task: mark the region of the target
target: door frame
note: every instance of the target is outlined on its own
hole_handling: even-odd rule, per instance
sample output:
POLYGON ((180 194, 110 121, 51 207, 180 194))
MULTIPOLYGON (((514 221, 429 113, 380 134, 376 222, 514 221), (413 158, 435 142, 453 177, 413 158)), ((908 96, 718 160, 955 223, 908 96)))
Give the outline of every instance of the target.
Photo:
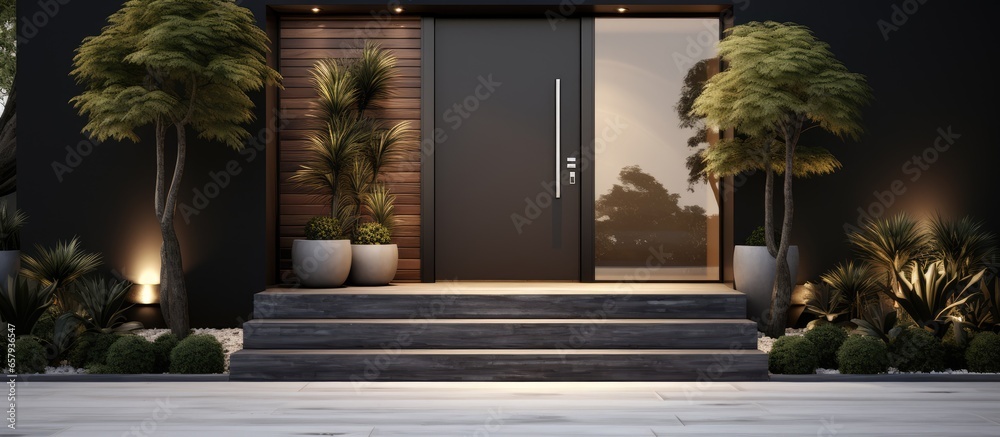
MULTIPOLYGON (((623 18, 618 14, 603 13, 577 17, 580 21, 580 84, 581 108, 580 117, 581 160, 580 245, 580 282, 617 282, 615 281, 595 281, 595 167, 593 163, 595 152, 595 19, 608 17, 623 18)), ((426 15, 421 18, 421 129, 420 260, 420 282, 436 282, 435 245, 435 181, 434 138, 436 134, 435 117, 435 19, 433 15, 426 15)), ((648 282, 731 282, 731 250, 734 244, 732 233, 733 178, 729 177, 722 181, 720 200, 720 220, 722 227, 719 240, 720 260, 720 280, 702 281, 643 281, 648 282)), ((718 18, 720 22, 720 40, 727 28, 732 26, 733 9, 729 8, 720 13, 670 13, 644 14, 635 18, 718 18)), ((473 20, 477 16, 462 16, 473 20)), ((518 15, 519 19, 531 16, 518 15)))

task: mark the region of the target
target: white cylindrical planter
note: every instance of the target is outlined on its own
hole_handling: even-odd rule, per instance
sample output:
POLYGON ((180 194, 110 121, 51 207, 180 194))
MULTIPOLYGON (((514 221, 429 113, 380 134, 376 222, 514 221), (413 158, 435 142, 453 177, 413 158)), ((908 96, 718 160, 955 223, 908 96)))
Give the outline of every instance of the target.
POLYGON ((20 268, 20 250, 8 250, 6 251, 0 251, 0 281, 2 281, 3 286, 6 287, 7 279, 9 277, 16 276, 20 268))
POLYGON ((352 254, 350 240, 294 240, 292 249, 293 271, 299 279, 302 286, 312 288, 330 288, 342 286, 350 272, 352 261, 352 254))
POLYGON ((367 286, 378 285, 388 285, 396 275, 398 262, 398 249, 396 244, 387 244, 385 245, 352 245, 352 262, 349 280, 350 284, 367 286))
MULTIPOLYGON (((749 319, 756 321, 764 320, 770 307, 771 299, 775 279, 776 259, 769 254, 766 246, 754 246, 736 245, 733 260, 735 288, 747 295, 747 314, 749 319)), ((792 281, 792 288, 795 284, 799 261, 799 252, 797 246, 790 246, 787 258, 792 281)))

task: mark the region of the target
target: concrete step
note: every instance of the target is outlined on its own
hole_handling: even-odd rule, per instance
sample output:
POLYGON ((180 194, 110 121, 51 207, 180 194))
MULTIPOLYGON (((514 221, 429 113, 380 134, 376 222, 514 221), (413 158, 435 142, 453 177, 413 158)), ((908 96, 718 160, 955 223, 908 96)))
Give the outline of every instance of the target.
POLYGON ((251 349, 480 349, 572 349, 577 348, 600 349, 757 349, 756 324, 744 319, 428 319, 262 319, 244 323, 244 349, 251 349))
POLYGON ((563 318, 608 319, 725 319, 746 318, 746 296, 721 284, 630 284, 626 283, 576 284, 484 285, 472 283, 437 283, 433 284, 411 284, 374 288, 349 288, 322 290, 276 288, 254 295, 255 319, 477 319, 559 319, 563 318))
POLYGON ((642 350, 596 349, 553 350, 519 349, 514 350, 476 349, 426 350, 420 349, 366 350, 284 350, 261 349, 237 351, 231 358, 231 380, 342 381, 352 381, 360 388, 367 383, 377 381, 706 381, 767 381, 767 355, 757 350, 642 350))

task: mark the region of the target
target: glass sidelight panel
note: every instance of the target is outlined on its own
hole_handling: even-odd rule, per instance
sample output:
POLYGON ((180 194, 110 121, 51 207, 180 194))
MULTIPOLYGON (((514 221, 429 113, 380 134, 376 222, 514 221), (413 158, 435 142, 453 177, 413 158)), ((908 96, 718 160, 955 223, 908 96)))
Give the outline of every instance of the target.
POLYGON ((699 172, 698 152, 715 140, 700 121, 683 115, 693 90, 718 69, 715 48, 719 38, 719 20, 715 18, 600 18, 595 20, 595 159, 595 280, 720 280, 720 198, 716 181, 703 178, 699 172))

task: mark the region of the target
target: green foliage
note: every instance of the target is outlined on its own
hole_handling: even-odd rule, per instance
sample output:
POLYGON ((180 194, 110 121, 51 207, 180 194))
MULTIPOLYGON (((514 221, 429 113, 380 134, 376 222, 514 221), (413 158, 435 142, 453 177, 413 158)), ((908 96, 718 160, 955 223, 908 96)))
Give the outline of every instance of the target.
POLYGON ((309 220, 305 227, 305 231, 307 239, 312 240, 335 240, 344 239, 344 235, 341 228, 340 222, 338 219, 328 216, 316 216, 309 220))
POLYGON ((965 356, 968 366, 969 372, 990 373, 1000 373, 1000 335, 990 332, 984 332, 976 335, 969 345, 965 356))
POLYGON ((135 335, 124 335, 112 344, 107 352, 106 363, 112 372, 118 374, 144 374, 153 373, 155 362, 155 349, 152 343, 142 337, 135 335))
POLYGON ((981 270, 994 261, 997 254, 997 239, 995 235, 988 231, 984 222, 975 220, 970 217, 965 217, 956 221, 948 221, 939 216, 935 216, 930 221, 928 227, 931 252, 934 258, 942 261, 949 275, 964 276, 973 274, 981 270))
POLYGON ((829 322, 834 322, 837 318, 850 312, 848 302, 843 296, 842 292, 825 283, 815 283, 807 282, 805 285, 805 309, 809 312, 818 316, 829 322))
POLYGON ((365 199, 364 204, 373 221, 381 226, 391 233, 395 223, 394 205, 396 198, 383 183, 379 182, 374 185, 365 199))
POLYGON ((936 261, 925 264, 913 260, 903 271, 896 272, 898 285, 896 292, 888 294, 897 304, 904 311, 920 326, 927 326, 945 321, 948 314, 954 309, 961 307, 971 297, 966 293, 971 287, 979 282, 986 271, 981 271, 975 275, 966 277, 959 277, 946 272, 943 261, 936 261))
POLYGON ((889 355, 890 365, 903 372, 922 372, 941 371, 946 368, 944 355, 945 351, 940 340, 929 331, 925 329, 916 327, 911 327, 902 331, 889 345, 889 355))
POLYGON ((110 366, 106 364, 90 364, 85 369, 87 374, 116 374, 117 372, 110 366))
POLYGON ((75 348, 79 337, 83 330, 79 319, 74 313, 66 313, 59 316, 55 321, 52 337, 46 343, 48 356, 52 364, 57 365, 62 361, 70 356, 75 348))
POLYGON ((886 344, 874 337, 858 335, 851 335, 846 339, 837 352, 838 370, 843 374, 876 374, 888 372, 889 363, 888 350, 886 344))
POLYGON ((836 325, 830 324, 818 326, 806 332, 804 337, 811 342, 816 348, 817 352, 818 366, 822 368, 833 369, 837 368, 836 354, 842 344, 848 337, 846 330, 836 325))
POLYGON ((857 326, 856 333, 866 336, 877 338, 888 344, 902 331, 903 327, 898 321, 898 315, 896 311, 885 311, 880 304, 875 304, 866 308, 862 313, 862 318, 851 320, 857 326))
MULTIPOLYGON (((770 169, 778 175, 785 172, 785 143, 780 141, 743 136, 737 136, 736 138, 722 139, 711 145, 701 152, 705 173, 717 176, 734 176, 744 172, 770 169)), ((793 161, 792 174, 797 177, 806 177, 830 174, 843 167, 841 162, 825 148, 812 146, 797 146, 793 161)))
POLYGON ((224 373, 224 352, 220 343, 212 335, 190 335, 180 342, 173 350, 170 356, 170 373, 187 374, 209 374, 224 373))
POLYGON ((376 245, 389 244, 391 241, 390 231, 380 224, 378 223, 364 223, 356 229, 354 244, 365 245, 376 245))
POLYGON ((169 371, 170 367, 170 359, 171 353, 180 341, 177 336, 171 333, 167 333, 157 337, 153 343, 155 358, 154 373, 165 373, 169 371))
POLYGON ((968 342, 959 342, 953 335, 947 335, 942 340, 942 345, 944 353, 944 362, 945 368, 955 370, 966 369, 967 367, 965 356, 968 346, 968 342))
POLYGON ((53 306, 49 306, 48 308, 37 321, 30 334, 38 338, 52 338, 54 331, 55 322, 59 315, 58 310, 53 306))
POLYGON ((994 276, 992 281, 981 280, 979 284, 979 293, 974 293, 970 299, 966 302, 966 306, 960 312, 964 319, 963 324, 979 331, 990 331, 1000 329, 1000 276, 995 276, 997 272, 992 272, 994 276))
MULTIPOLYGON (((0 204, 0 251, 16 250, 20 250, 20 231, 27 222, 27 216, 19 210, 9 211, 6 201, 0 204)), ((0 0, 1 1, 9 1, 7 0, 0 0)))
POLYGON ((745 244, 749 246, 766 246, 765 237, 765 231, 763 226, 759 226, 751 232, 751 233, 747 238, 745 244))
POLYGON ((16 73, 16 43, 17 29, 16 0, 0 0, 0 103, 7 95, 13 87, 16 73))
POLYGON ((85 367, 92 365, 102 365, 107 364, 107 356, 109 348, 122 336, 114 333, 88 333, 86 336, 90 345, 89 349, 86 352, 86 357, 84 360, 85 367))
POLYGON ((26 335, 19 338, 15 341, 14 348, 15 365, 14 372, 18 374, 23 374, 44 373, 45 369, 48 364, 45 347, 39 339, 33 336, 26 335))
POLYGON ((818 365, 818 352, 816 346, 809 340, 801 336, 785 336, 778 339, 774 344, 768 358, 769 372, 776 374, 814 374, 818 365))
POLYGON ((875 273, 867 263, 857 263, 851 262, 839 264, 829 271, 821 276, 821 280, 832 288, 841 292, 851 318, 858 318, 862 317, 864 309, 872 305, 878 305, 878 293, 882 288, 875 273))
POLYGON ((848 233, 848 241, 859 256, 885 275, 886 279, 885 283, 895 289, 896 273, 902 270, 904 266, 912 261, 922 258, 928 245, 928 238, 918 222, 905 213, 901 213, 890 217, 867 222, 860 231, 848 233))
POLYGON ((128 281, 119 281, 115 279, 107 280, 100 278, 85 278, 74 284, 73 293, 86 314, 81 317, 89 330, 107 332, 115 330, 128 330, 141 329, 141 323, 135 322, 123 324, 125 319, 124 312, 132 305, 126 306, 125 301, 128 293, 133 284, 128 281))
POLYGON ((59 308, 60 313, 75 312, 77 308, 77 303, 67 287, 78 279, 91 272, 101 265, 102 259, 99 254, 93 254, 83 251, 78 238, 74 237, 70 242, 59 241, 53 249, 48 249, 36 244, 37 258, 30 255, 22 255, 22 265, 21 274, 44 285, 54 285, 55 305, 59 308))
POLYGON ((53 285, 41 285, 34 281, 20 276, 6 278, 6 283, 0 290, 0 320, 14 325, 16 336, 27 335, 31 333, 36 323, 48 310, 53 301, 53 285))

